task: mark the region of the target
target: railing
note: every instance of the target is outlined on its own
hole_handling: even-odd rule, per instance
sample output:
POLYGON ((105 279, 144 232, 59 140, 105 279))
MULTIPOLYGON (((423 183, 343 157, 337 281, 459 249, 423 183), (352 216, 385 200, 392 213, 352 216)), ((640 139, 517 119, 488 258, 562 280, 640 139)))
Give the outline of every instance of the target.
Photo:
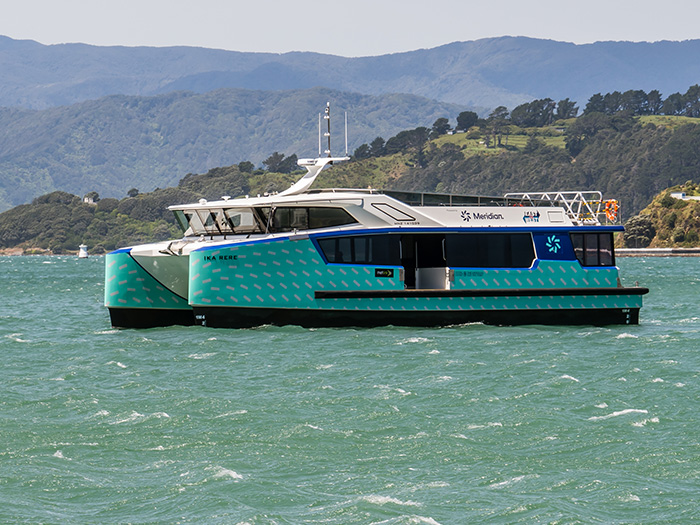
POLYGON ((558 206, 563 208, 572 221, 583 224, 616 224, 619 220, 619 203, 615 200, 603 200, 601 191, 572 191, 570 192, 543 192, 509 193, 505 195, 506 199, 518 201, 520 205, 535 206, 558 206))
POLYGON ((327 192, 340 193, 349 192, 371 194, 384 194, 411 206, 516 206, 539 207, 562 207, 573 222, 581 224, 619 224, 619 203, 615 200, 602 200, 602 192, 596 191, 534 192, 508 193, 501 197, 446 194, 391 190, 363 189, 349 189, 334 188, 312 190, 306 193, 316 193, 327 192))

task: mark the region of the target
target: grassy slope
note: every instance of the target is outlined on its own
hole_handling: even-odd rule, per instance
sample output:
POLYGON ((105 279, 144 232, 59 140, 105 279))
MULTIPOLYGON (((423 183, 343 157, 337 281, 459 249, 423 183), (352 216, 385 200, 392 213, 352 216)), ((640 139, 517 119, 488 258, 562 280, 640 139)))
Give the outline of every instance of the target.
POLYGON ((700 229, 700 201, 675 199, 670 197, 671 192, 684 192, 689 196, 700 196, 700 185, 691 182, 684 185, 672 187, 658 195, 652 201, 640 214, 649 216, 657 233, 649 246, 653 248, 676 247, 696 247, 700 245, 699 235, 700 229))

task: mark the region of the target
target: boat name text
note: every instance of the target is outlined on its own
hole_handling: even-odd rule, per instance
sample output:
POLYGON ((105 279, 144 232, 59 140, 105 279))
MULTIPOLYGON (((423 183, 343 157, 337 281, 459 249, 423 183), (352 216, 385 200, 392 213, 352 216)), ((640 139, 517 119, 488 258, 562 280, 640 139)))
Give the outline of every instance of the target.
POLYGON ((204 257, 204 261, 229 261, 236 260, 238 259, 238 255, 205 255, 204 257))

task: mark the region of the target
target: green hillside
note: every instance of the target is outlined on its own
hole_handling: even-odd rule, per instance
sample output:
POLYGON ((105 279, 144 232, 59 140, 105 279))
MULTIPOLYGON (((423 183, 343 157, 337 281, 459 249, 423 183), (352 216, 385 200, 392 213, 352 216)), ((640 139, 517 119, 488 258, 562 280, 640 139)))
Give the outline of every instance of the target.
MULTIPOLYGON (((366 154, 325 171, 315 187, 367 187, 453 193, 498 195, 510 191, 601 190, 604 198, 615 198, 621 201, 621 215, 625 222, 651 203, 642 213, 651 216, 658 234, 653 242, 656 246, 697 244, 699 204, 669 198, 666 188, 700 178, 700 126, 697 119, 682 117, 634 117, 595 115, 560 121, 538 128, 502 127, 494 134, 493 122, 482 120, 465 132, 451 134, 423 128, 402 131, 385 142, 381 140, 357 147, 366 154), (575 140, 578 154, 572 156, 571 147, 575 140)), ((257 194, 284 190, 304 173, 302 169, 288 174, 253 168, 253 164, 245 162, 223 168, 215 168, 201 175, 188 174, 175 186, 121 199, 103 198, 93 205, 83 203, 79 197, 63 192, 54 192, 0 214, 0 249, 38 250, 56 253, 76 251, 81 242, 87 243, 95 254, 122 246, 180 236, 172 216, 166 209, 169 205, 230 195, 257 194)), ((684 186, 686 192, 695 191, 692 182, 684 186)))
POLYGON ((700 180, 700 121, 681 117, 662 117, 674 125, 659 125, 633 117, 595 115, 585 115, 562 127, 555 126, 549 136, 542 127, 539 136, 531 134, 527 137, 510 135, 507 146, 493 148, 485 155, 481 150, 484 146, 468 135, 432 142, 423 149, 420 165, 408 168, 398 184, 401 189, 463 193, 498 194, 519 191, 574 190, 600 190, 606 198, 615 198, 621 201, 623 218, 633 216, 646 206, 656 194, 669 187, 690 180, 700 180), (575 156, 568 147, 575 140, 584 145, 575 156), (557 129, 567 129, 562 135, 557 135, 557 129), (588 128, 585 133, 579 134, 584 126, 588 128))

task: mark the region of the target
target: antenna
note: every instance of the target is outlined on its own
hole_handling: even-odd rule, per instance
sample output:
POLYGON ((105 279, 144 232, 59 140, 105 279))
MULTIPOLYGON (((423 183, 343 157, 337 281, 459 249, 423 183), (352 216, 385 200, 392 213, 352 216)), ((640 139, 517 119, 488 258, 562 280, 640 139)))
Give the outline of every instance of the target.
POLYGON ((345 155, 348 156, 348 125, 347 110, 345 113, 345 155))
POLYGON ((321 141, 321 115, 319 112, 318 117, 318 155, 320 158, 322 150, 321 141))
POLYGON ((325 109, 324 119, 327 121, 327 131, 324 135, 327 139, 328 146, 325 152, 330 159, 331 155, 331 135, 330 130, 331 132, 330 125, 330 102, 327 102, 327 105, 325 109))

